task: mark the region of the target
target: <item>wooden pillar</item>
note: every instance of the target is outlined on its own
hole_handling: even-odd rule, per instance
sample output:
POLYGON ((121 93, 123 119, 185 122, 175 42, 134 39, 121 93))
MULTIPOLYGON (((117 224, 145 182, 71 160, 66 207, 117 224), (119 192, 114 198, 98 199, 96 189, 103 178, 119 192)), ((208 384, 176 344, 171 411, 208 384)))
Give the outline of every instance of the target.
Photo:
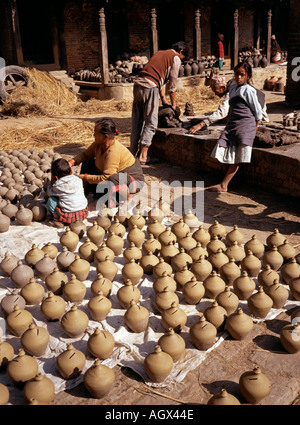
POLYGON ((270 9, 268 10, 267 27, 267 63, 269 66, 271 59, 271 43, 272 27, 271 23, 272 19, 272 10, 270 9))
POLYGON ((23 51, 21 41, 20 29, 19 25, 18 12, 17 7, 16 0, 12 1, 12 10, 11 8, 12 16, 12 20, 13 32, 15 43, 16 48, 17 64, 22 66, 24 63, 23 51))
POLYGON ((257 28, 256 45, 256 49, 260 50, 261 36, 261 11, 259 7, 258 6, 257 15, 257 28))
POLYGON ((195 11, 195 58, 196 60, 200 60, 201 58, 201 28, 200 19, 201 15, 200 10, 198 7, 195 11))
POLYGON ((239 27, 238 18, 239 16, 238 9, 235 9, 234 14, 234 56, 233 67, 234 67, 238 64, 238 60, 239 42, 239 27))
POLYGON ((109 81, 109 70, 108 53, 107 36, 105 20, 105 12, 104 7, 101 7, 99 11, 99 15, 100 35, 100 70, 102 81, 106 85, 109 81))
POLYGON ((150 11, 151 32, 151 42, 152 40, 151 47, 151 56, 158 51, 158 41, 157 22, 157 17, 156 8, 154 7, 152 7, 150 11))

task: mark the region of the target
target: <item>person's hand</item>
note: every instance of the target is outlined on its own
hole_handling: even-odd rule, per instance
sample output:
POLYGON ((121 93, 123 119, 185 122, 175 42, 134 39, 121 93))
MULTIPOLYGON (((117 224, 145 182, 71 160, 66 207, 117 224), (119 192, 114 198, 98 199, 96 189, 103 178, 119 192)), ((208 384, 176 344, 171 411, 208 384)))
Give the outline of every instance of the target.
POLYGON ((68 160, 70 167, 71 167, 75 166, 75 160, 74 159, 70 159, 68 160))
POLYGON ((203 121, 198 124, 190 128, 189 131, 190 134, 194 134, 196 132, 200 130, 205 126, 205 122, 203 121))
POLYGON ((77 174, 77 178, 78 177, 83 180, 86 181, 87 181, 87 173, 85 174, 77 174))

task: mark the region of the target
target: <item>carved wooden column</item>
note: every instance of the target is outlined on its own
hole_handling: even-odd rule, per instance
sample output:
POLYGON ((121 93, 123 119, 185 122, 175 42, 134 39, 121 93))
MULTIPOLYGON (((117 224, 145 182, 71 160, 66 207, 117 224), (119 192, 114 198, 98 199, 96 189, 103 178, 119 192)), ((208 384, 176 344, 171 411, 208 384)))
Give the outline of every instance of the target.
POLYGON ((16 0, 12 2, 11 14, 12 12, 12 20, 13 32, 15 43, 16 48, 17 64, 20 65, 24 65, 23 49, 22 48, 20 31, 17 6, 16 1, 16 0))
POLYGON ((239 42, 239 27, 238 18, 239 16, 238 9, 235 9, 234 14, 234 58, 233 67, 234 67, 238 64, 238 60, 239 42))
POLYGON ((109 81, 109 70, 108 53, 107 36, 105 20, 105 12, 104 7, 101 7, 99 11, 99 15, 100 35, 100 70, 102 81, 106 85, 109 81))
POLYGON ((152 7, 150 11, 151 31, 151 41, 152 39, 151 48, 151 56, 158 51, 158 41, 157 22, 157 17, 156 8, 154 7, 152 7))
POLYGON ((272 17, 272 10, 270 9, 268 10, 267 31, 267 62, 268 66, 270 64, 271 56, 271 43, 272 27, 271 23, 272 17))
POLYGON ((201 15, 200 10, 198 7, 195 11, 195 58, 196 60, 200 60, 201 58, 201 30, 200 19, 201 15))

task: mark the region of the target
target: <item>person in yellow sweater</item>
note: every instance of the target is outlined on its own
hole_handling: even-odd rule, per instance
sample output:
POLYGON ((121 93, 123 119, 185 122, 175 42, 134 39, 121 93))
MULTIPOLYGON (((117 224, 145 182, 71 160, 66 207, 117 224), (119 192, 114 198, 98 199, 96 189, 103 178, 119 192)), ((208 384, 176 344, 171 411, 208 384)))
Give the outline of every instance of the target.
POLYGON ((120 143, 116 137, 118 131, 114 122, 109 118, 101 118, 95 121, 94 134, 95 141, 85 150, 68 161, 72 167, 81 164, 81 170, 78 177, 82 179, 84 183, 84 187, 86 196, 91 192, 95 198, 99 198, 106 194, 110 202, 110 207, 114 206, 122 200, 125 201, 129 198, 129 193, 135 193, 144 181, 143 172, 140 163, 123 144, 120 143))

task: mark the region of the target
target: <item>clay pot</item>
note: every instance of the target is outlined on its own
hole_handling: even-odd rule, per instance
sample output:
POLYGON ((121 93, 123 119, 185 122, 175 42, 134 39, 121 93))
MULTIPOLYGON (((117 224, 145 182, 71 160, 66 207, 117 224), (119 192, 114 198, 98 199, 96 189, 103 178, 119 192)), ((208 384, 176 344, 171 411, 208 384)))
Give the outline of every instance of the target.
POLYGON ((132 258, 133 258, 136 263, 140 263, 139 262, 142 257, 142 251, 138 248, 137 248, 133 242, 131 242, 129 247, 124 250, 123 253, 123 257, 126 263, 129 263, 132 258))
POLYGON ((195 305, 199 303, 204 296, 205 292, 205 289, 203 283, 197 280, 195 276, 193 276, 191 280, 183 285, 182 290, 183 295, 185 300, 188 304, 195 305))
POLYGON ((167 275, 169 275, 170 277, 173 272, 173 270, 170 264, 166 262, 165 261, 161 256, 159 259, 159 263, 156 264, 153 269, 153 274, 155 277, 156 278, 163 276, 163 274, 165 271, 167 275))
POLYGON ((212 265, 214 270, 215 270, 219 273, 220 268, 225 264, 228 262, 228 257, 223 251, 221 248, 218 248, 217 252, 209 255, 208 260, 212 265))
POLYGON ((177 240, 179 241, 181 238, 185 237, 188 232, 190 232, 190 229, 188 225, 184 222, 183 218, 180 218, 178 222, 173 224, 171 228, 172 233, 175 235, 177 240))
POLYGON ((4 384, 0 383, 0 405, 7 405, 7 404, 9 401, 10 396, 8 388, 4 384))
POLYGON ((60 244, 67 247, 69 251, 74 252, 76 251, 78 244, 79 240, 79 236, 74 232, 71 231, 70 227, 67 226, 65 229, 65 233, 60 237, 60 244))
POLYGON ((224 329, 225 324, 227 316, 227 312, 223 307, 219 305, 217 301, 216 300, 212 302, 211 306, 205 309, 204 314, 206 320, 213 324, 216 328, 218 332, 224 329))
POLYGON ((237 265, 239 265, 244 257, 245 257, 245 252, 243 248, 240 245, 239 246, 237 241, 233 241, 231 245, 226 249, 225 254, 226 254, 228 258, 234 258, 235 261, 237 265))
POLYGON ((171 259, 176 255, 179 253, 179 249, 176 247, 172 241, 171 241, 166 245, 162 245, 161 251, 160 254, 164 261, 170 264, 171 264, 171 259))
POLYGON ((145 274, 152 275, 154 266, 158 264, 159 262, 159 260, 157 256, 150 251, 148 251, 148 253, 142 257, 139 263, 140 266, 142 267, 145 274))
POLYGON ((236 278, 233 283, 233 288, 235 293, 241 301, 242 300, 246 300, 251 296, 254 291, 256 287, 255 282, 248 274, 246 271, 243 271, 240 277, 236 278))
POLYGON ((164 232, 166 230, 164 226, 159 222, 156 220, 153 221, 153 222, 149 224, 146 230, 149 236, 151 235, 149 234, 153 234, 153 236, 157 239, 158 239, 160 234, 164 232))
POLYGON ((143 243, 145 239, 145 235, 143 231, 139 229, 135 224, 132 229, 128 232, 127 237, 127 239, 129 243, 133 242, 134 243, 136 247, 141 248, 143 243))
POLYGON ((277 248, 279 253, 282 255, 284 261, 286 262, 290 260, 296 256, 296 252, 295 248, 291 245, 289 244, 287 240, 285 240, 283 244, 278 246, 277 248))
POLYGON ((265 267, 268 263, 270 265, 272 269, 276 271, 279 270, 282 265, 284 260, 282 256, 278 251, 277 247, 274 245, 271 249, 270 251, 266 251, 263 255, 262 258, 262 262, 265 267))
POLYGON ((197 261, 200 257, 202 254, 206 260, 208 257, 208 250, 207 252, 206 248, 203 248, 201 243, 199 242, 197 242, 195 247, 194 247, 188 251, 188 255, 192 258, 192 261, 197 261))
POLYGON ((86 227, 85 223, 80 220, 76 219, 75 222, 70 223, 69 228, 70 226, 70 230, 78 235, 79 239, 82 239, 86 232, 86 227))
POLYGON ((269 312, 273 305, 273 301, 271 297, 265 293, 262 286, 259 286, 258 291, 250 296, 247 300, 248 305, 249 309, 253 315, 254 317, 261 318, 265 318, 269 312))
POLYGON ((69 269, 70 264, 75 260, 75 255, 73 252, 69 251, 67 247, 65 246, 64 246, 61 253, 57 255, 56 262, 57 260, 57 264, 62 271, 68 271, 69 269))
POLYGON ((212 273, 213 269, 213 267, 211 263, 202 256, 200 256, 199 260, 193 262, 190 269, 192 273, 196 276, 197 280, 204 282, 205 279, 212 273))
POLYGON ((249 250, 256 256, 256 257, 260 259, 262 256, 264 252, 265 248, 263 243, 257 239, 256 235, 253 235, 251 239, 245 243, 244 248, 246 254, 249 250))
POLYGON ((191 235, 191 233, 187 233, 185 237, 181 238, 178 243, 179 249, 183 249, 187 252, 196 247, 197 243, 197 242, 191 235))
POLYGON ((0 370, 4 370, 7 366, 8 362, 9 362, 13 359, 14 355, 14 349, 11 344, 6 341, 3 341, 1 338, 0 341, 0 370))
POLYGON ((49 321, 54 321, 58 320, 62 317, 65 312, 66 306, 65 300, 61 297, 57 295, 56 296, 53 292, 49 291, 48 296, 42 301, 41 306, 41 311, 45 318, 49 321))
POLYGON ((80 258, 81 258, 91 263, 94 261, 94 255, 98 248, 97 245, 90 241, 91 240, 87 237, 84 243, 79 247, 78 251, 80 258))
POLYGON ((45 244, 41 249, 43 252, 48 254, 49 258, 54 259, 55 259, 58 253, 58 248, 50 242, 49 242, 45 244))
POLYGON ((60 295, 62 294, 62 290, 64 286, 68 281, 68 278, 66 274, 60 271, 59 271, 58 267, 54 267, 53 272, 48 275, 45 280, 45 284, 48 290, 48 291, 52 291, 55 295, 60 295))
POLYGON ((117 294, 116 293, 119 302, 122 307, 123 308, 127 310, 130 307, 130 303, 132 300, 137 304, 140 298, 141 294, 140 290, 135 286, 134 286, 129 278, 125 283, 125 285, 118 289, 117 294))
POLYGON ((16 219, 20 225, 22 225, 26 226, 31 225, 33 218, 33 214, 31 210, 25 207, 23 206, 25 205, 20 204, 19 209, 15 216, 16 219))
POLYGON ((242 245, 244 241, 244 237, 243 233, 239 230, 237 225, 234 225, 232 230, 226 234, 225 238, 228 245, 229 246, 231 246, 235 241, 239 244, 237 245, 242 245))
POLYGON ((261 268, 261 262, 249 249, 246 255, 242 260, 241 263, 241 268, 242 270, 247 272, 249 276, 253 277, 257 277, 259 272, 261 268))
POLYGON ((64 285, 62 292, 63 296, 65 300, 74 303, 81 303, 83 300, 86 294, 87 289, 83 282, 81 280, 77 279, 75 274, 71 274, 70 280, 64 285))
POLYGON ((177 241, 176 235, 171 231, 170 227, 167 227, 164 231, 159 234, 158 237, 159 242, 163 245, 167 245, 171 241, 175 244, 177 241))
POLYGON ((11 293, 9 293, 2 298, 1 301, 1 307, 4 317, 6 317, 11 313, 13 312, 15 305, 18 305, 21 310, 25 309, 26 303, 25 299, 21 296, 18 289, 13 289, 11 293))
POLYGON ((155 308, 162 314, 163 311, 171 307, 174 302, 177 306, 179 303, 179 299, 176 293, 172 291, 168 291, 167 286, 163 291, 156 293, 153 301, 154 303, 155 308))
POLYGON ((162 324, 167 331, 169 328, 173 328, 175 332, 180 333, 183 329, 185 325, 187 320, 187 316, 185 312, 185 311, 178 307, 178 303, 176 302, 172 302, 171 307, 161 311, 161 318, 162 324))
POLYGON ((257 278, 259 285, 263 286, 264 288, 265 289, 270 286, 274 283, 274 280, 279 279, 279 274, 274 270, 273 270, 269 264, 266 264, 264 269, 260 271, 257 277, 257 278))
POLYGON ((172 358, 174 363, 183 359, 185 355, 185 347, 186 345, 184 340, 178 333, 177 334, 171 326, 164 335, 160 337, 157 344, 161 347, 162 351, 169 354, 172 358))
POLYGON ((208 231, 212 239, 215 235, 216 236, 220 239, 222 239, 226 234, 226 227, 221 224, 220 224, 216 219, 213 224, 208 228, 208 231))
POLYGON ((74 303, 70 310, 64 314, 61 320, 61 324, 62 328, 69 337, 73 338, 77 338, 83 335, 88 325, 89 321, 88 316, 81 309, 80 311, 74 303))
POLYGON ((13 312, 12 312, 8 315, 6 319, 6 323, 8 328, 14 336, 21 337, 24 332, 28 329, 33 320, 33 318, 30 312, 24 309, 22 309, 17 305, 15 305, 14 308, 13 312))
POLYGON ((273 233, 269 235, 266 239, 266 243, 269 248, 272 249, 273 246, 277 247, 283 244, 286 238, 285 236, 281 234, 277 228, 275 228, 273 233))
POLYGON ((153 289, 155 293, 155 294, 161 292, 166 288, 168 290, 175 293, 177 285, 175 280, 165 272, 163 272, 162 276, 159 277, 155 279, 155 280, 153 283, 153 289))
POLYGON ((85 387, 92 396, 93 398, 100 399, 107 395, 111 389, 114 383, 115 378, 115 374, 112 369, 107 366, 101 364, 100 360, 96 359, 94 363, 85 373, 83 379, 85 387))
POLYGON ((110 300, 104 296, 102 291, 100 290, 97 295, 91 298, 88 303, 87 307, 92 319, 99 322, 105 320, 107 316, 111 310, 112 305, 110 300))
POLYGON ((186 266, 189 268, 193 262, 193 261, 190 255, 186 253, 184 249, 182 248, 181 248, 179 253, 173 257, 172 256, 171 262, 172 268, 173 266, 174 271, 178 271, 182 270, 183 267, 186 266))
POLYGON ((33 399, 37 401, 39 405, 47 405, 53 398, 55 394, 55 387, 53 381, 40 373, 38 373, 34 378, 26 382, 24 387, 23 392, 25 398, 28 402, 33 399))
POLYGON ((104 296, 109 298, 110 295, 112 290, 112 285, 113 287, 112 281, 111 281, 103 276, 101 273, 98 273, 97 275, 97 279, 94 280, 91 285, 91 291, 94 297, 95 296, 97 295, 99 291, 103 291, 102 292, 104 296))
POLYGON ((282 327, 280 331, 280 339, 281 343, 286 351, 291 354, 297 353, 300 349, 300 322, 298 322, 294 324, 288 324, 282 327))
POLYGON ((252 371, 248 371, 242 374, 239 379, 239 388, 243 396, 249 403, 253 404, 257 404, 267 396, 269 395, 271 387, 270 381, 266 375, 262 373, 260 367, 256 366, 252 371))
POLYGON ((45 291, 44 286, 36 282, 34 278, 29 279, 29 283, 24 286, 21 290, 21 295, 25 300, 27 305, 39 305, 43 299, 45 294, 45 291))
POLYGON ((289 285, 290 281, 295 278, 297 278, 300 274, 300 266, 297 262, 295 258, 293 258, 287 263, 282 265, 280 269, 281 276, 284 282, 289 285))
POLYGON ((116 235, 122 238, 123 238, 126 232, 126 227, 122 224, 119 222, 118 218, 115 217, 114 223, 109 227, 108 231, 109 233, 113 232, 116 235))
POLYGON ((130 307, 125 311, 124 318, 125 322, 129 329, 136 333, 144 332, 147 328, 149 319, 149 311, 144 307, 137 304, 132 300, 130 303, 130 307))
POLYGON ((148 253, 149 251, 153 253, 154 255, 158 256, 160 252, 161 248, 161 243, 155 238, 153 234, 149 234, 149 239, 145 241, 142 245, 142 250, 144 254, 148 253))
POLYGON ((11 254, 8 252, 6 252, 0 264, 0 268, 2 272, 3 272, 5 276, 10 276, 11 273, 14 268, 17 267, 19 261, 20 261, 15 255, 11 254))
POLYGON ((241 272, 239 266, 235 263, 235 259, 232 257, 230 257, 228 262, 222 265, 219 270, 220 276, 228 286, 233 285, 233 281, 238 277, 240 276, 241 272))
POLYGON ((177 285, 176 290, 178 291, 182 291, 183 288, 186 283, 190 281, 193 277, 195 277, 194 273, 192 271, 188 270, 187 266, 183 266, 182 270, 175 272, 174 276, 174 280, 175 280, 177 285))
POLYGON ((199 228, 200 224, 200 223, 197 217, 191 212, 193 211, 189 209, 186 215, 183 216, 183 218, 184 222, 188 225, 192 233, 198 228, 199 228))
POLYGON ((10 277, 12 281, 17 288, 21 288, 25 286, 25 285, 29 283, 30 279, 34 277, 34 273, 32 268, 28 265, 24 265, 21 260, 19 260, 16 267, 11 271, 10 277))
POLYGON ((231 290, 229 286, 226 286, 223 292, 219 293, 216 297, 216 301, 217 301, 219 305, 225 309, 227 313, 227 316, 235 312, 239 304, 239 299, 236 294, 232 291, 231 290))
POLYGON ((222 389, 219 393, 211 397, 208 401, 207 405, 240 405, 240 403, 238 399, 232 395, 228 393, 225 389, 222 389))
POLYGON ((265 290, 266 294, 272 299, 273 303, 272 308, 280 309, 283 308, 289 296, 289 292, 283 285, 279 284, 279 280, 275 279, 272 285, 268 286, 265 290))
POLYGON ((79 350, 75 349, 72 344, 68 344, 66 350, 57 356, 56 360, 56 364, 59 371, 63 378, 67 380, 75 378, 80 375, 84 367, 86 362, 86 358, 84 354, 79 350))
POLYGON ((25 383, 36 376, 38 372, 38 364, 36 360, 31 355, 27 355, 24 350, 20 348, 16 357, 8 363, 7 368, 7 373, 9 377, 12 381, 17 387, 23 387, 25 383))
POLYGON ((295 300, 300 301, 300 275, 299 273, 299 277, 291 279, 289 282, 289 286, 292 296, 295 300))
POLYGON ((120 206, 119 206, 118 210, 114 217, 114 218, 119 220, 120 224, 124 225, 126 229, 128 226, 128 221, 130 217, 130 213, 124 207, 120 206))
POLYGON ((94 256, 94 260, 95 260, 97 264, 101 262, 105 261, 106 257, 110 258, 108 259, 112 261, 113 261, 115 256, 114 251, 107 246, 106 243, 107 242, 103 242, 100 248, 95 252, 94 256))
POLYGON ((205 294, 207 298, 214 299, 216 299, 217 295, 224 291, 226 285, 224 280, 219 276, 215 270, 213 270, 211 274, 206 277, 203 281, 203 285, 205 290, 205 294))
POLYGON ((210 255, 217 252, 220 247, 225 253, 226 249, 226 246, 224 242, 222 241, 221 241, 216 235, 211 238, 211 240, 207 243, 206 248, 209 256, 210 255))
POLYGON ((155 220, 160 223, 161 223, 165 216, 164 212, 160 209, 158 205, 156 205, 149 211, 148 216, 148 220, 151 225, 152 222, 153 224, 155 220))
POLYGON ((89 338, 87 342, 87 347, 91 354, 95 357, 101 360, 104 360, 110 357, 112 353, 115 346, 115 341, 113 335, 109 331, 101 330, 97 327, 96 327, 93 334, 89 338))
POLYGON ((33 216, 33 220, 39 222, 41 222, 45 220, 47 215, 47 208, 41 202, 37 201, 34 201, 36 202, 32 205, 31 209, 33 216))
POLYGON ((31 249, 26 253, 24 259, 28 266, 34 267, 36 263, 44 257, 44 253, 41 249, 37 248, 36 244, 33 244, 31 249))
POLYGON ((228 315, 225 326, 226 326, 226 329, 232 337, 237 340, 241 340, 245 339, 254 326, 251 317, 244 313, 242 309, 238 308, 236 311, 228 315))
POLYGON ((124 245, 124 239, 123 241, 122 237, 118 236, 112 232, 110 232, 109 236, 106 241, 106 246, 113 250, 115 256, 119 256, 122 253, 124 245))
POLYGON ((21 339, 21 344, 24 350, 29 354, 36 357, 40 357, 44 355, 46 351, 50 337, 49 333, 45 327, 37 326, 33 323, 31 323, 28 329, 22 334, 21 339))
POLYGON ((131 215, 129 219, 128 220, 128 225, 130 229, 133 229, 135 225, 138 229, 142 230, 141 229, 145 226, 146 223, 145 218, 139 213, 136 215, 131 215))
POLYGON ((144 363, 144 368, 148 376, 152 382, 159 383, 164 381, 169 375, 173 367, 173 360, 171 356, 167 353, 163 351, 159 345, 157 345, 153 353, 148 354, 145 358, 144 363))
POLYGON ((297 308, 292 310, 291 317, 291 319, 292 323, 297 322, 299 322, 300 320, 300 319, 297 318, 300 318, 300 307, 297 308))
POLYGON ((144 269, 138 264, 137 264, 133 258, 132 258, 129 263, 125 264, 122 269, 121 273, 124 281, 125 282, 129 279, 130 279, 133 285, 137 285, 142 277, 144 273, 144 269))
POLYGON ((92 242, 96 245, 97 245, 97 247, 102 244, 103 241, 105 236, 105 230, 96 222, 98 221, 94 221, 92 226, 87 230, 87 236, 90 240, 92 242))
POLYGON ((191 325, 189 332, 192 342, 198 350, 205 351, 209 349, 216 342, 217 330, 215 326, 211 322, 206 321, 205 317, 202 313, 199 318, 199 321, 191 325))
POLYGON ((16 217, 16 213, 19 211, 18 207, 16 204, 12 204, 8 199, 6 202, 6 204, 1 210, 1 212, 5 215, 12 221, 14 221, 16 217))
POLYGON ((78 280, 82 282, 88 279, 89 274, 90 270, 90 264, 87 260, 80 258, 80 256, 76 254, 75 256, 75 260, 70 264, 69 269, 70 274, 74 274, 78 280))
POLYGON ((48 254, 49 253, 45 253, 43 258, 36 263, 35 267, 35 271, 38 276, 44 283, 48 275, 52 273, 57 264, 55 260, 50 258, 48 254))

